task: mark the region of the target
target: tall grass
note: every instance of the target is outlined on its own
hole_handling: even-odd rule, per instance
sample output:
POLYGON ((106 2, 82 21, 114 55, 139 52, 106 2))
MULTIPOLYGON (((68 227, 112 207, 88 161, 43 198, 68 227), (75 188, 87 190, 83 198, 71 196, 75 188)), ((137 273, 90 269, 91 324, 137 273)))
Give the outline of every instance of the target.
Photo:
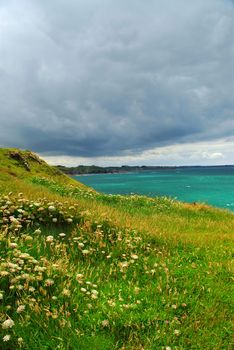
POLYGON ((47 168, 37 166, 24 176, 24 171, 10 162, 12 176, 4 166, 0 174, 0 289, 0 349, 65 349, 123 349, 168 350, 172 349, 221 350, 232 350, 233 270, 233 235, 234 227, 233 214, 202 205, 192 206, 165 198, 153 199, 141 196, 107 196, 86 188, 62 175, 55 175, 47 168), (7 193, 11 188, 12 194, 7 193))

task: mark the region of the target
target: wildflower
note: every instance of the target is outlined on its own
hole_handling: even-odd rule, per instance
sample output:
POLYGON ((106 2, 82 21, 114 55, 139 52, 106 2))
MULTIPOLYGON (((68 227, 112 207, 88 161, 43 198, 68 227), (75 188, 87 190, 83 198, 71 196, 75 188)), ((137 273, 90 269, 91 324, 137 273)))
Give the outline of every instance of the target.
POLYGON ((88 255, 89 254, 89 250, 82 250, 82 254, 84 255, 88 255))
POLYGON ((9 247, 15 249, 13 248, 17 248, 18 244, 17 246, 17 243, 12 243, 14 242, 10 243, 9 242, 9 247))
POLYGON ((7 271, 1 271, 0 274, 2 277, 8 276, 9 274, 9 272, 7 271))
POLYGON ((81 248, 85 247, 83 246, 85 245, 81 242, 77 244, 79 245, 78 246, 81 248))
POLYGON ((121 269, 126 268, 127 268, 129 264, 127 263, 129 262, 125 261, 123 262, 119 262, 119 264, 117 265, 119 265, 121 269))
POLYGON ((59 236, 61 237, 65 237, 67 235, 64 233, 60 233, 59 236))
POLYGON ((96 290, 91 290, 91 293, 97 295, 98 295, 98 291, 96 290))
POLYGON ((25 241, 32 241, 34 239, 30 236, 28 234, 25 238, 25 241))
POLYGON ((46 242, 53 242, 54 237, 51 235, 50 235, 46 237, 46 242))
POLYGON ((41 230, 40 229, 36 229, 34 232, 34 234, 41 234, 41 230))
POLYGON ((165 350, 171 350, 171 347, 170 346, 166 346, 165 350))
POLYGON ((21 344, 23 343, 23 338, 21 337, 19 338, 18 339, 18 343, 21 344))
POLYGON ((186 307, 188 305, 186 303, 182 303, 181 305, 182 307, 186 307))
POLYGON ((55 282, 51 279, 46 279, 45 281, 45 285, 48 286, 52 286, 54 283, 55 282))
POLYGON ((18 221, 14 216, 10 216, 9 218, 12 223, 18 223, 18 221))
POLYGON ((3 293, 0 293, 0 300, 3 300, 3 293))
POLYGON ((68 218, 67 221, 68 223, 72 223, 74 221, 70 218, 68 218))
POLYGON ((27 253, 23 253, 19 255, 19 258, 24 259, 30 258, 30 255, 27 253))
POLYGON ((82 291, 80 292, 84 292, 84 293, 88 291, 84 288, 79 289, 82 291))
POLYGON ((65 288, 64 290, 63 288, 62 294, 65 296, 70 296, 71 294, 70 290, 65 288))
POLYGON ((50 210, 51 212, 56 210, 56 208, 52 205, 51 204, 48 208, 49 212, 50 210))
POLYGON ((172 307, 173 309, 177 309, 177 305, 173 304, 172 307))
POLYGON ((92 290, 91 293, 91 298, 93 299, 97 299, 98 297, 98 291, 96 290, 92 290))
POLYGON ((18 265, 10 262, 7 264, 9 268, 13 269, 18 268, 18 265))
POLYGON ((85 277, 81 274, 77 274, 76 277, 77 282, 80 284, 84 283, 83 282, 83 277, 85 277))
POLYGON ((23 285, 18 285, 16 288, 19 290, 23 290, 24 289, 23 285))
POLYGON ((174 333, 177 337, 180 333, 180 331, 176 329, 175 328, 174 333))
POLYGON ((6 342, 10 340, 11 336, 10 335, 6 335, 3 337, 3 341, 6 342))
POLYGON ((103 320, 101 323, 103 327, 108 327, 109 325, 109 321, 107 320, 103 320))
POLYGON ((134 254, 131 254, 131 258, 135 260, 139 259, 138 258, 138 255, 134 254))
POLYGON ((55 223, 59 220, 56 218, 52 218, 52 222, 55 223))
POLYGON ((19 305, 16 311, 18 313, 20 313, 24 311, 25 309, 25 305, 19 305))
POLYGON ((46 270, 46 267, 39 266, 35 266, 34 271, 43 272, 46 270))
POLYGON ((115 307, 116 305, 116 303, 112 300, 108 300, 107 302, 111 307, 115 307))
POLYGON ((139 287, 135 287, 134 289, 134 293, 137 294, 140 292, 140 288, 139 287))
POLYGON ((2 328, 5 329, 12 328, 14 325, 14 321, 13 320, 9 318, 10 319, 5 320, 2 324, 2 328))

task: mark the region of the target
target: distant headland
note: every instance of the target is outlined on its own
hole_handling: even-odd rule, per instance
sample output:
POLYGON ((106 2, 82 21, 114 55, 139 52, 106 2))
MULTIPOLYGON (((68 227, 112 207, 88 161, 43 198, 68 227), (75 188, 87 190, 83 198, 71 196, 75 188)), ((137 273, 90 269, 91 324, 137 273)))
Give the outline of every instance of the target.
POLYGON ((162 171, 175 170, 183 168, 199 168, 204 167, 208 168, 227 167, 233 167, 234 165, 202 166, 197 165, 195 166, 144 166, 146 165, 140 166, 130 166, 126 165, 118 166, 112 166, 104 167, 92 165, 79 165, 75 167, 68 167, 60 165, 58 165, 57 168, 64 173, 68 175, 75 175, 98 174, 109 174, 134 172, 151 171, 162 171))

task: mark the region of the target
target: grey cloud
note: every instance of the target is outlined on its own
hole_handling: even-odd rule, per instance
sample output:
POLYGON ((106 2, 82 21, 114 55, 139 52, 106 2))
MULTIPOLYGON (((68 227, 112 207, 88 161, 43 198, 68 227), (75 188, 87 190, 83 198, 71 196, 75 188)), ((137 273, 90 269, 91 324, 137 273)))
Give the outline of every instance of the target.
POLYGON ((106 1, 91 0, 85 2, 80 0, 22 1, 13 0, 0 2, 0 120, 1 124, 0 141, 2 145, 29 148, 41 153, 85 156, 114 155, 138 152, 158 146, 187 142, 193 142, 233 136, 234 130, 233 120, 234 104, 233 97, 234 85, 232 74, 234 67, 234 4, 230 1, 211 0, 191 2, 185 0, 171 1, 167 0, 142 2, 137 0, 106 1))

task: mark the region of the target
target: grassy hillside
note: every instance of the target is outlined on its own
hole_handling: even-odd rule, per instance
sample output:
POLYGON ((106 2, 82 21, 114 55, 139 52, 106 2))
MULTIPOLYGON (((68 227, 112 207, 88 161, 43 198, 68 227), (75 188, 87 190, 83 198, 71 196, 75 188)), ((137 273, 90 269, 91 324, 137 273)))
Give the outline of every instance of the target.
POLYGON ((31 152, 14 149, 0 149, 0 349, 123 349, 166 349, 232 349, 232 327, 233 295, 232 264, 234 221, 233 213, 212 208, 201 204, 191 205, 164 198, 153 199, 142 196, 113 196, 101 194, 71 179, 48 165, 31 152))

